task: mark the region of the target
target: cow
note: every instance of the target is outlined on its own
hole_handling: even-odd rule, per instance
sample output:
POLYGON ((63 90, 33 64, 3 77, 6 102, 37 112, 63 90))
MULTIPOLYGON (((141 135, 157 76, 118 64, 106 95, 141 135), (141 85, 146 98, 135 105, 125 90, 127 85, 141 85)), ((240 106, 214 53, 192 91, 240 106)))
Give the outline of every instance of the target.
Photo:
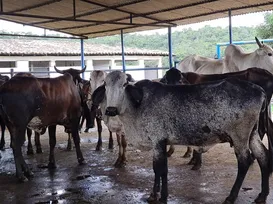
POLYGON ((118 117, 124 125, 126 135, 132 142, 136 143, 143 142, 147 144, 150 143, 154 153, 153 158, 153 167, 155 175, 153 190, 147 201, 157 201, 157 193, 161 190, 160 202, 167 203, 168 192, 167 177, 168 172, 166 147, 169 140, 174 144, 202 147, 204 150, 209 148, 218 143, 229 142, 234 149, 238 164, 238 170, 236 180, 229 195, 224 202, 224 204, 234 203, 238 195, 240 189, 249 167, 252 164, 251 151, 258 161, 260 167, 262 180, 262 187, 261 192, 255 200, 258 203, 265 203, 269 192, 269 178, 273 168, 272 147, 272 138, 268 136, 268 151, 259 137, 257 129, 259 121, 259 116, 261 112, 267 111, 267 102, 266 95, 261 87, 246 81, 231 78, 223 80, 201 84, 191 85, 166 85, 148 80, 143 80, 136 83, 134 85, 128 84, 126 75, 119 71, 113 71, 107 75, 104 86, 99 87, 93 94, 93 102, 97 104, 104 104, 106 107, 106 113, 111 121, 111 117, 118 117))
MULTIPOLYGON (((111 123, 111 131, 109 128, 110 135, 109 140, 109 144, 108 148, 113 150, 113 143, 112 132, 116 132, 116 134, 119 150, 118 158, 115 163, 114 166, 117 168, 123 167, 126 163, 126 151, 127 143, 125 137, 124 129, 122 123, 116 118, 115 124, 111 123)), ((103 114, 102 115, 101 109, 104 113, 105 111, 105 107, 103 106, 99 107, 99 104, 94 104, 91 102, 93 104, 90 104, 91 108, 91 121, 94 121, 95 116, 98 126, 98 129, 101 128, 101 122, 99 123, 97 122, 102 119, 108 128, 109 124, 109 118, 103 114)), ((105 83, 105 79, 107 75, 107 73, 102 71, 97 70, 90 73, 90 81, 92 89, 92 94, 97 88, 105 83)), ((97 145, 96 150, 100 150, 102 145, 101 134, 98 130, 98 132, 99 137, 97 145)), ((134 80, 130 74, 126 74, 128 82, 134 82, 134 80)))
MULTIPOLYGON (((191 72, 182 73, 178 69, 172 68, 168 70, 161 80, 162 83, 171 84, 192 84, 205 83, 210 81, 214 81, 228 78, 233 77, 241 80, 245 80, 258 85, 263 88, 267 96, 267 103, 270 104, 273 92, 273 75, 269 72, 263 69, 258 68, 250 68, 246 70, 238 72, 234 72, 222 74, 208 75, 204 75, 191 72)), ((202 151, 194 151, 193 156, 189 164, 193 164, 192 170, 196 170, 200 169, 202 161, 202 156, 201 158, 202 151)), ((258 127, 260 138, 263 139, 264 134, 267 132, 265 125, 263 122, 263 118, 268 117, 263 114, 260 117, 259 129, 258 127)), ((183 157, 190 157, 192 151, 192 147, 188 147, 186 152, 183 157)), ((269 122, 269 128, 273 129, 273 124, 270 118, 268 118, 269 122)), ((172 145, 171 148, 175 148, 172 145)))
MULTIPOLYGON (((6 127, 4 122, 1 116, 0 115, 0 119, 1 133, 1 137, 0 146, 0 150, 3 150, 5 146, 5 127, 6 127)), ((0 73, 0 86, 4 84, 4 83, 10 79, 8 76, 2 75, 0 73)))
POLYGON ((225 53, 224 66, 223 73, 239 71, 241 71, 251 67, 258 67, 266 70, 273 74, 273 49, 269 46, 260 42, 257 37, 255 37, 256 43, 260 47, 253 52, 249 53, 245 53, 243 49, 239 46, 232 44, 228 45, 226 49, 225 48, 225 53))
MULTIPOLYGON (((64 70, 59 70, 55 65, 54 67, 55 71, 58 73, 62 74, 69 73, 73 78, 74 83, 75 83, 78 88, 79 94, 80 94, 82 110, 82 114, 80 115, 84 116, 84 119, 86 119, 86 127, 87 131, 88 129, 94 127, 91 125, 90 116, 90 112, 87 105, 86 94, 84 90, 83 92, 83 86, 84 82, 82 78, 80 76, 81 73, 85 72, 86 68, 86 66, 81 70, 74 69, 72 68, 64 70)), ((67 150, 72 150, 71 134, 66 128, 65 131, 66 132, 68 133, 68 139, 67 150)))
POLYGON ((11 136, 12 146, 16 169, 16 175, 19 181, 23 182, 28 181, 28 178, 33 176, 33 174, 26 163, 22 154, 21 147, 24 142, 26 128, 28 127, 40 133, 45 127, 48 127, 50 148, 48 168, 56 168, 54 152, 54 148, 56 144, 56 126, 57 124, 65 126, 66 129, 69 129, 72 134, 76 150, 77 158, 79 164, 86 164, 80 148, 80 142, 78 130, 80 114, 81 114, 81 98, 77 87, 75 84, 71 75, 66 73, 62 76, 55 78, 14 77, 12 78, 0 87, 0 114, 3 118, 11 136))
POLYGON ((223 72, 223 66, 224 68, 223 60, 221 59, 215 59, 204 57, 197 55, 193 54, 195 55, 190 55, 186 57, 178 64, 177 68, 182 72, 193 72, 205 74, 219 74, 223 72))

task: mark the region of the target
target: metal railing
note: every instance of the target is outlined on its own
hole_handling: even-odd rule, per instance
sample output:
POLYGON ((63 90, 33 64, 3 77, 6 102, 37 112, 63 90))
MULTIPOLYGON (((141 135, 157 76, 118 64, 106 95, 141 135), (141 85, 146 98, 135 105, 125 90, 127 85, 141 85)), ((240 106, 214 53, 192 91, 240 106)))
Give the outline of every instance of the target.
MULTIPOLYGON (((13 77, 15 74, 23 72, 30 73, 34 75, 37 74, 59 74, 55 71, 15 71, 14 68, 11 68, 9 72, 6 71, 2 72, 0 70, 0 74, 3 74, 10 75, 10 77, 13 77)), ((158 70, 166 70, 170 68, 168 67, 149 67, 145 68, 128 68, 124 71, 141 71, 158 70)), ((122 66, 121 68, 115 69, 98 69, 101 71, 111 72, 112 71, 123 71, 122 66)), ((86 70, 85 73, 88 73, 93 71, 95 70, 86 70)), ((42 68, 44 67, 39 67, 42 68)))

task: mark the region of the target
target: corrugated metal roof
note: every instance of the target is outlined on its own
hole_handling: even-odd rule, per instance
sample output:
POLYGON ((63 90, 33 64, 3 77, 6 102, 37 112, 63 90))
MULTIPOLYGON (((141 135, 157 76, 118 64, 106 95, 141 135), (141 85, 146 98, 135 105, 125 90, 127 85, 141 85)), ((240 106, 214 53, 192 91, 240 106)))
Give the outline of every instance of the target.
POLYGON ((22 1, 16 0, 1 0, 0 11, 0 18, 6 20, 58 31, 82 37, 93 37, 117 34, 123 29, 124 33, 161 28, 171 26, 188 24, 220 18, 228 16, 228 10, 232 10, 232 15, 246 14, 247 13, 265 11, 273 9, 273 1, 263 0, 73 0, 26 0, 22 1))
MULTIPOLYGON (((24 55, 31 56, 44 56, 48 55, 55 56, 71 56, 80 55, 81 53, 79 40, 37 40, 21 38, 22 39, 0 39, 0 56, 20 56, 24 55)), ((109 55, 121 55, 121 47, 109 46, 106 45, 92 44, 88 42, 84 42, 84 54, 88 56, 109 55)), ((134 55, 157 56, 168 56, 168 52, 164 52, 156 50, 151 50, 125 47, 125 55, 134 55)))

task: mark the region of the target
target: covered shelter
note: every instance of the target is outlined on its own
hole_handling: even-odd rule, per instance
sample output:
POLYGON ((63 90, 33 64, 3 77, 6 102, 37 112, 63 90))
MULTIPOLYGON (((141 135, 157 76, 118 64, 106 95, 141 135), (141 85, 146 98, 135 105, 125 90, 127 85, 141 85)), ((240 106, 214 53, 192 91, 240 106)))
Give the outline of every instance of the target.
POLYGON ((82 67, 84 62, 83 53, 83 39, 117 34, 121 34, 121 39, 123 58, 123 71, 125 71, 123 34, 132 32, 162 28, 168 28, 169 60, 169 66, 172 67, 171 27, 215 19, 230 16, 230 43, 232 42, 231 21, 231 15, 236 15, 270 10, 273 9, 273 1, 263 0, 194 0, 178 1, 156 0, 107 0, 46 0, 37 1, 33 0, 22 1, 12 0, 0 0, 0 19, 23 24, 56 31, 68 34, 81 39, 82 55, 82 67))

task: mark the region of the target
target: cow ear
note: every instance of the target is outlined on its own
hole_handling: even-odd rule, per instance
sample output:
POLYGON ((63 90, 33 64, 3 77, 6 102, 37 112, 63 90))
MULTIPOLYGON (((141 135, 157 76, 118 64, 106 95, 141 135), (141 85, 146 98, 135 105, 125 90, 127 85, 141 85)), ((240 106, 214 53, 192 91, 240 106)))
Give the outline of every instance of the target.
POLYGON ((93 92, 91 99, 92 99, 92 102, 93 104, 98 106, 103 100, 105 96, 105 90, 106 92, 105 88, 105 85, 103 85, 99 87, 93 92))
POLYGON ((160 82, 166 84, 167 84, 166 76, 165 74, 161 80, 160 78, 160 82))
POLYGON ((143 90, 141 88, 137 87, 134 85, 127 85, 125 90, 128 95, 130 100, 134 105, 136 107, 138 107, 140 105, 143 98, 143 90))

